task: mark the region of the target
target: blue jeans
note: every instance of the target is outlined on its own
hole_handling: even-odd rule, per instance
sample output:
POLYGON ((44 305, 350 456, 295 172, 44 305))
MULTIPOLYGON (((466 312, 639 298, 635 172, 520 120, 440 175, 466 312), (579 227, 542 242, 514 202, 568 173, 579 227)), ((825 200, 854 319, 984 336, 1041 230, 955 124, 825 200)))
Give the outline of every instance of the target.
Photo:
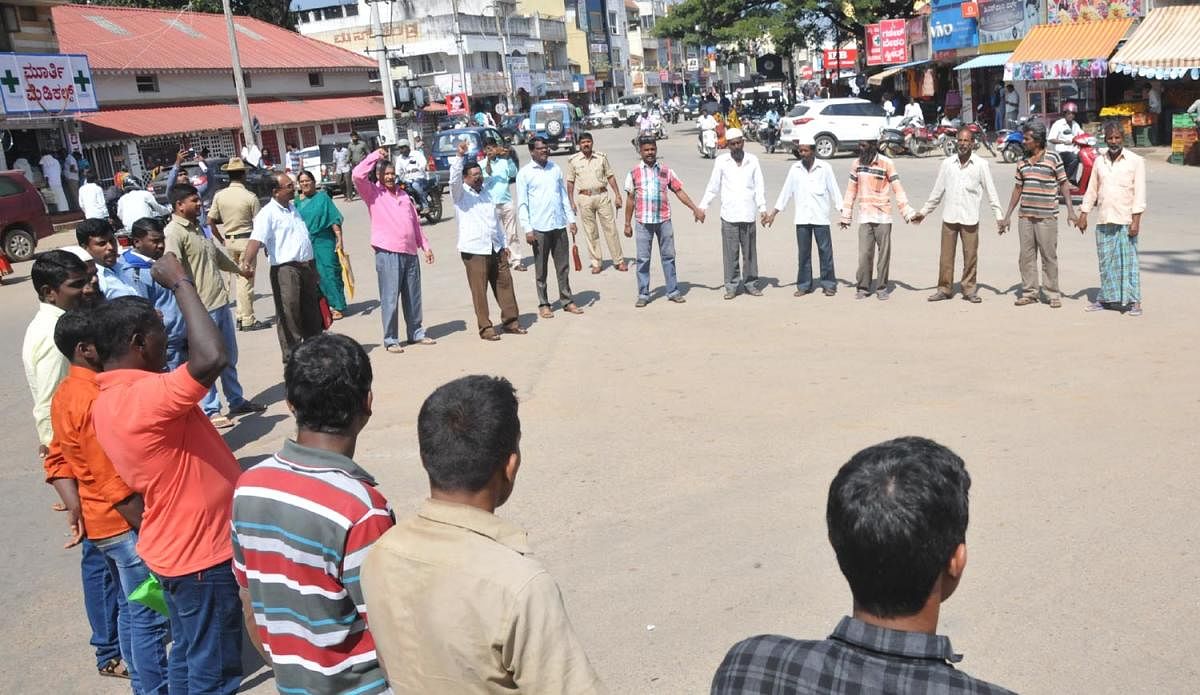
POLYGON ((118 627, 122 656, 130 672, 134 695, 167 695, 167 653, 165 647, 168 619, 152 609, 141 604, 127 601, 126 597, 151 575, 135 548, 137 537, 132 530, 114 538, 99 541, 99 546, 106 559, 109 569, 119 580, 118 603, 118 627))
POLYGON ((111 572, 105 557, 91 541, 84 539, 81 545, 81 576, 85 610, 92 632, 90 643, 94 649, 98 669, 121 656, 118 635, 118 599, 119 589, 116 577, 111 572))
POLYGON ((406 337, 409 342, 420 341, 425 335, 422 320, 420 257, 415 254, 399 253, 375 249, 375 266, 377 271, 385 346, 398 345, 401 341, 398 334, 398 307, 402 310, 406 326, 406 337))
MULTIPOLYGON (((209 313, 224 338, 228 357, 228 365, 220 374, 220 380, 229 408, 235 408, 245 403, 242 388, 238 379, 237 369, 238 351, 234 319, 230 307, 226 305, 209 313)), ((206 415, 211 416, 221 412, 221 403, 215 382, 209 392, 199 404, 206 415)))
POLYGON ((668 220, 661 223, 635 223, 636 261, 636 273, 639 299, 648 300, 650 292, 650 265, 653 247, 653 240, 657 236, 666 288, 667 297, 678 296, 674 240, 672 222, 668 220))
POLYGON ((796 225, 796 233, 798 252, 797 290, 803 292, 811 291, 813 283, 811 256, 812 241, 815 235, 820 267, 820 283, 823 289, 836 291, 836 282, 829 225, 796 225))
POLYGON ((229 561, 204 570, 180 577, 160 577, 170 615, 170 625, 173 642, 169 655, 169 682, 171 695, 234 695, 241 683, 242 611, 238 587, 229 561))

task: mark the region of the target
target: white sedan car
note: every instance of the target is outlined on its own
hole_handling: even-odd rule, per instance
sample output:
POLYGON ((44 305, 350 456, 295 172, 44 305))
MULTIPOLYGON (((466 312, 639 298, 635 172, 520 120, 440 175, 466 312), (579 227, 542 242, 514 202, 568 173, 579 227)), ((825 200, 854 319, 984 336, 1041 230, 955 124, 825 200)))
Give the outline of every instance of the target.
POLYGON ((854 151, 859 142, 865 140, 877 140, 886 120, 883 108, 878 104, 859 98, 833 98, 812 100, 795 105, 780 121, 781 142, 794 143, 801 135, 808 136, 814 144, 816 156, 825 159, 831 158, 839 151, 854 151))

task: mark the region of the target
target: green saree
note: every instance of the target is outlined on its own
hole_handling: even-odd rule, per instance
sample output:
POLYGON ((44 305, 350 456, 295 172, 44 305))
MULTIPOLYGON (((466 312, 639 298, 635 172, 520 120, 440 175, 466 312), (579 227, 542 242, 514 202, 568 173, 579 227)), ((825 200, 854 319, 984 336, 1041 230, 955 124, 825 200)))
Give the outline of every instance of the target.
POLYGON ((347 309, 341 267, 336 251, 336 237, 332 226, 342 224, 343 217, 326 191, 319 191, 309 198, 299 194, 295 200, 295 206, 308 229, 314 253, 315 263, 319 276, 319 286, 332 311, 343 312, 347 309))

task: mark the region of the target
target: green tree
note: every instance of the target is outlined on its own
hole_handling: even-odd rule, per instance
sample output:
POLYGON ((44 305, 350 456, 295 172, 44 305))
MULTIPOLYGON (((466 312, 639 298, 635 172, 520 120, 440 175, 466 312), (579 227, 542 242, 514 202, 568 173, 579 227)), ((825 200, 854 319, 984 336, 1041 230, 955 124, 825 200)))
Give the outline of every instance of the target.
MULTIPOLYGON (((287 29, 295 29, 295 15, 289 11, 290 0, 231 0, 231 9, 235 15, 254 17, 287 29)), ((80 4, 92 4, 96 5, 180 10, 186 7, 196 12, 223 13, 222 0, 72 0, 80 4)))

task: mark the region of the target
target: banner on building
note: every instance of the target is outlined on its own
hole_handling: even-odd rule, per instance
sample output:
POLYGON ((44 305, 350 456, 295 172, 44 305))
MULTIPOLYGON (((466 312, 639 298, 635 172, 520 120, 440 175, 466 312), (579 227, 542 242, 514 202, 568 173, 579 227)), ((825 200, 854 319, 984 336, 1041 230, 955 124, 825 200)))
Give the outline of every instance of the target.
POLYGON ((902 19, 884 20, 877 24, 867 25, 865 34, 867 62, 869 66, 900 64, 908 62, 908 42, 906 26, 906 20, 902 19))
POLYGON ((1027 0, 978 0, 980 14, 978 27, 979 43, 984 44, 1018 41, 1024 37, 1030 29, 1040 23, 1041 15, 1041 2, 1027 2, 1027 0))
POLYGON ((469 101, 466 92, 456 92, 445 96, 445 103, 448 111, 448 115, 455 116, 469 113, 469 101))
POLYGON ((1050 80, 1066 80, 1088 78, 1105 78, 1108 74, 1108 61, 1105 59, 1073 60, 1048 61, 1007 64, 1004 71, 1004 81, 1015 80, 1033 81, 1050 80))
POLYGON ((979 41, 977 20, 973 18, 963 17, 959 4, 955 4, 934 10, 930 19, 930 33, 932 44, 932 51, 937 52, 976 47, 979 41))
POLYGON ((1047 20, 1050 24, 1083 22, 1144 16, 1144 0, 1050 0, 1048 4, 1047 20))
POLYGON ((511 81, 511 85, 513 92, 523 89, 528 93, 532 93, 533 90, 528 58, 524 56, 511 56, 506 59, 511 81))
POLYGON ((823 49, 823 65, 825 71, 836 71, 844 69, 852 69, 856 67, 858 59, 858 52, 856 48, 849 48, 845 49, 823 49))
POLYGON ((97 111, 98 105, 87 56, 74 54, 34 54, 0 53, 0 95, 4 112, 9 115, 42 116, 97 111))

